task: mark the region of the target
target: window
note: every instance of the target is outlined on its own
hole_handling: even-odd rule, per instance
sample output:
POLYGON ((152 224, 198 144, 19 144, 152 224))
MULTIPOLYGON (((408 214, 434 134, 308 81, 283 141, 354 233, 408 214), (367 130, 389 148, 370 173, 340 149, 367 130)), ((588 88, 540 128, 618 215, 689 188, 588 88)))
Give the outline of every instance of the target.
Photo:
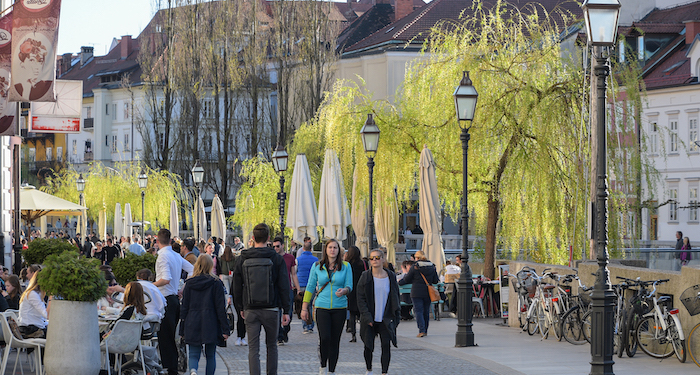
POLYGON ((53 151, 51 147, 47 147, 45 151, 46 157, 46 161, 50 161, 53 160, 53 151))
POLYGON ((653 154, 659 153, 658 152, 658 131, 657 122, 655 121, 650 124, 649 151, 653 154))
POLYGON ((689 190, 689 221, 698 221, 698 187, 691 187, 689 190))
POLYGON ((129 136, 129 134, 124 134, 124 151, 130 151, 129 136))
POLYGON ((105 136, 105 146, 109 146, 109 136, 105 136))
POLYGON ((92 152, 92 142, 90 140, 86 140, 88 141, 85 141, 85 152, 92 152))
POLYGON ((677 221, 678 219, 678 200, 677 202, 678 196, 678 189, 676 188, 671 188, 669 192, 669 221, 677 221))
POLYGON ((106 104, 105 107, 105 115, 109 115, 109 104, 106 104))
POLYGON ((72 155, 77 155, 77 140, 72 140, 72 155))
POLYGON ((112 113, 112 120, 117 120, 117 104, 113 104, 112 113))
POLYGON ((693 151, 699 151, 700 149, 696 143, 699 139, 698 138, 698 118, 691 118, 689 121, 689 136, 690 150, 693 151))
POLYGON ((86 118, 92 118, 91 110, 91 106, 87 106, 89 107, 86 107, 86 118))
POLYGON ((113 135, 112 138, 112 144, 111 151, 112 153, 116 153, 118 151, 117 148, 117 135, 113 135))
POLYGON ((34 148, 29 148, 29 153, 28 158, 30 162, 35 162, 36 158, 36 149, 34 148))
POLYGON ((678 122, 677 120, 674 120, 670 121, 670 152, 675 153, 679 152, 678 151, 678 142, 679 144, 678 135, 678 122))
POLYGON ((62 162, 63 158, 63 147, 57 147, 56 150, 56 160, 60 162, 62 162))
POLYGON ((129 112, 130 106, 129 108, 129 103, 125 102, 124 105, 124 119, 129 119, 130 114, 129 112))
POLYGON ((213 112, 212 101, 210 100, 204 100, 202 103, 202 117, 207 119, 209 118, 213 118, 214 113, 213 112))

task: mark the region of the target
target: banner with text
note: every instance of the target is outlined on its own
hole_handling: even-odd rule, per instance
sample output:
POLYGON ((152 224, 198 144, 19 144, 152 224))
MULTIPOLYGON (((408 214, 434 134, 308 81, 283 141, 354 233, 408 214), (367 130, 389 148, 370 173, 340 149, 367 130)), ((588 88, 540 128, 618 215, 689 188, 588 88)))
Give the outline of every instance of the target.
POLYGON ((53 102, 55 98, 54 86, 56 67, 56 52, 61 0, 16 0, 13 8, 12 49, 12 62, 10 96, 10 101, 53 102))
POLYGON ((11 53, 12 11, 0 19, 0 136, 7 135, 11 136, 16 135, 17 129, 15 120, 17 104, 9 101, 8 97, 10 85, 11 53))

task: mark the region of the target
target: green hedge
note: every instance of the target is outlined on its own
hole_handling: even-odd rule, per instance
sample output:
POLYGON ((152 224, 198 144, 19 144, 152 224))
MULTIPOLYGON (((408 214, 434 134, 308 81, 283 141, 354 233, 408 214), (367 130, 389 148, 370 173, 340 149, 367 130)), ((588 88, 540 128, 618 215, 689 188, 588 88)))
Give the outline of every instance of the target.
POLYGON ((67 251, 77 251, 77 248, 68 242, 61 239, 35 239, 28 244, 28 248, 22 252, 25 260, 28 265, 35 264, 43 264, 45 260, 49 255, 56 254, 60 254, 67 251))
POLYGON ((41 289, 49 295, 54 295, 69 301, 81 301, 94 302, 105 296, 107 284, 104 274, 99 268, 100 262, 96 259, 84 258, 74 251, 68 251, 60 254, 54 254, 50 255, 45 259, 43 268, 37 275, 37 281, 41 289))
POLYGON ((115 258, 110 264, 117 281, 120 285, 125 286, 131 281, 136 281, 136 272, 144 268, 150 269, 155 275, 155 267, 156 257, 148 253, 141 255, 136 255, 127 251, 125 258, 115 258))

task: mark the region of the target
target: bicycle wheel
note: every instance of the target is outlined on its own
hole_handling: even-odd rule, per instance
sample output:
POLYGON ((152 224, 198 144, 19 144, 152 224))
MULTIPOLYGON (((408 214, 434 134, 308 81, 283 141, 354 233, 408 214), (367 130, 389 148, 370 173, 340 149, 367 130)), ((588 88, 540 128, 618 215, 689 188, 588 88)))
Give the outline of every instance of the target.
POLYGON ((621 320, 619 330, 619 336, 620 336, 618 349, 617 354, 619 358, 622 358, 624 353, 626 350, 628 343, 628 338, 629 332, 627 312, 624 308, 621 314, 621 320))
POLYGON ((530 304, 531 304, 528 310, 527 323, 527 331, 529 335, 533 335, 538 332, 539 326, 538 321, 539 323, 538 317, 537 310, 536 306, 532 306, 533 304, 537 304, 539 302, 535 299, 533 299, 530 304))
POLYGON ((687 351, 690 356, 691 360, 700 368, 700 323, 692 328, 686 340, 687 351))
POLYGON ((587 342, 583 334, 582 325, 582 314, 580 306, 575 306, 565 313, 561 321, 561 333, 565 340, 570 343, 576 345, 581 345, 587 342))
POLYGON ((672 343, 666 339, 666 335, 661 325, 656 323, 654 316, 649 316, 642 319, 636 329, 636 337, 640 349, 648 355, 657 358, 666 358, 673 355, 674 351, 672 343))
POLYGON ((638 345, 635 334, 636 332, 635 328, 639 320, 639 316, 632 310, 629 314, 626 325, 627 331, 627 344, 625 349, 628 357, 632 358, 636 353, 638 345))
POLYGON ((521 294, 518 298, 518 304, 519 302, 518 311, 518 319, 520 326, 520 328, 524 331, 528 330, 527 325, 528 321, 527 316, 528 306, 526 296, 521 294))
POLYGON ((589 344, 591 341, 591 310, 588 310, 582 317, 582 332, 585 339, 589 344))
POLYGON ((547 315, 549 313, 545 309, 541 303, 538 303, 537 308, 537 312, 539 329, 542 339, 546 339, 548 337, 550 325, 549 318, 547 315))
POLYGON ((560 305, 555 305, 557 306, 551 306, 553 307, 553 311, 551 313, 552 320, 550 330, 554 333, 555 337, 558 341, 562 341, 561 326, 561 320, 562 314, 560 314, 558 310, 559 306, 560 305))
POLYGON ((674 352, 678 360, 683 364, 686 360, 685 340, 681 340, 678 327, 675 321, 672 316, 668 315, 667 318, 667 322, 668 328, 667 332, 673 346, 674 352))

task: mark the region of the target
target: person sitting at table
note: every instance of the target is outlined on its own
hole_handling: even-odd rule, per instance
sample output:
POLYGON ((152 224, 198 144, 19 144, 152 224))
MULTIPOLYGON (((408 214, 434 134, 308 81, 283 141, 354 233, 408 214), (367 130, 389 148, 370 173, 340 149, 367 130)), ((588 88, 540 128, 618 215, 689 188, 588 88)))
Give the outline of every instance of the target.
POLYGON ((136 281, 129 282, 125 289, 123 301, 124 305, 121 310, 121 313, 118 319, 111 323, 105 331, 107 333, 101 334, 100 339, 101 341, 108 337, 117 321, 122 320, 143 320, 147 313, 144 297, 143 289, 140 283, 136 281))
POLYGON ((21 293, 22 295, 22 290, 19 279, 16 275, 10 275, 6 281, 6 291, 3 292, 3 296, 4 296, 8 304, 8 308, 14 310, 19 310, 20 298, 21 293))
POLYGON ((30 280, 26 290, 22 295, 20 299, 18 321, 19 330, 24 338, 45 338, 48 321, 47 307, 44 303, 44 294, 41 290, 37 282, 37 276, 39 272, 35 272, 30 280))

